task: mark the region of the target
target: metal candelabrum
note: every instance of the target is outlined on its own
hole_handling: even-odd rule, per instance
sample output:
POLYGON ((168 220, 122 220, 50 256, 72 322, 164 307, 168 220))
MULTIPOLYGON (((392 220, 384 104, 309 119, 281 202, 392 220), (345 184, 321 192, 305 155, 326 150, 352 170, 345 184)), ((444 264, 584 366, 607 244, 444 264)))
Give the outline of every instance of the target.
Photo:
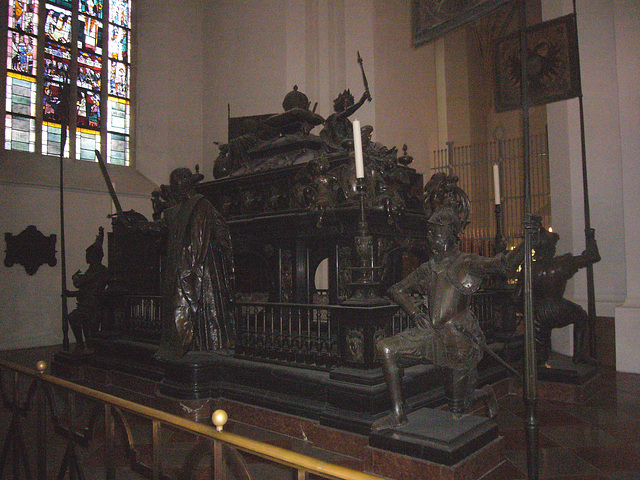
POLYGON ((506 250, 506 244, 502 229, 502 207, 499 203, 494 206, 496 225, 496 232, 494 242, 494 249, 496 254, 500 253, 506 250))
POLYGON ((378 278, 381 267, 375 265, 374 246, 374 240, 372 235, 370 234, 365 212, 365 198, 366 194, 364 186, 364 178, 356 178, 356 189, 360 202, 360 219, 358 225, 358 234, 354 239, 355 249, 358 265, 351 267, 353 281, 351 283, 353 290, 352 296, 343 303, 347 305, 370 306, 385 305, 389 303, 388 299, 379 296, 379 291, 380 285, 378 278))

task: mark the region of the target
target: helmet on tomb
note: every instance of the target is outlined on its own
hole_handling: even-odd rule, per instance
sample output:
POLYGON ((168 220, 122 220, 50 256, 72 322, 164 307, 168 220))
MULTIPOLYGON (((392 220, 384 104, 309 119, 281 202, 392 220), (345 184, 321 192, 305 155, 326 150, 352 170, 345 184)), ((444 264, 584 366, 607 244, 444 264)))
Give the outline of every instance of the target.
POLYGON ((192 173, 190 169, 185 167, 181 167, 176 169, 171 172, 170 177, 170 186, 177 187, 190 187, 196 184, 201 181, 205 177, 199 173, 192 173))
POLYGON ((86 248, 86 252, 87 258, 91 257, 91 259, 95 257, 98 262, 103 258, 104 254, 103 247, 104 231, 104 227, 99 227, 99 232, 94 242, 86 248))

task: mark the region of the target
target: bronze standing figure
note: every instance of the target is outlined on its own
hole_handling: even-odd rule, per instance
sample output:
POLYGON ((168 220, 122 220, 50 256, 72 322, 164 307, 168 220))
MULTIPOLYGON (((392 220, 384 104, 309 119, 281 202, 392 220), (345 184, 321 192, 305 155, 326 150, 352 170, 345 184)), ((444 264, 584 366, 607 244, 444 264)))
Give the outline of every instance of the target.
POLYGON ((155 357, 162 360, 178 359, 190 351, 210 351, 231 346, 234 340, 234 323, 232 280, 233 264, 231 240, 229 230, 224 220, 211 203, 195 191, 195 185, 204 177, 199 173, 194 174, 187 168, 178 168, 171 173, 169 186, 172 206, 163 212, 163 221, 166 225, 167 243, 166 267, 163 275, 165 311, 161 345, 155 357))

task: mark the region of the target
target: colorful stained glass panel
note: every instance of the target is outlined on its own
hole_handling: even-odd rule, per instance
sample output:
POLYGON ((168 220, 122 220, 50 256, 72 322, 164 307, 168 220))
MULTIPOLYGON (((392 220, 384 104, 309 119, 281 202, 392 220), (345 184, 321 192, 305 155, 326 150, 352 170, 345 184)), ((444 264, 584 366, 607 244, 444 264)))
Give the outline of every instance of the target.
POLYGON ((122 63, 111 60, 109 62, 109 94, 122 97, 129 97, 129 71, 128 66, 122 63))
POLYGON ((82 50, 86 50, 100 54, 102 53, 102 23, 94 18, 83 15, 79 15, 78 48, 82 50))
POLYGON ((24 32, 36 35, 37 33, 38 19, 38 0, 9 0, 9 27, 24 32))
POLYGON ((99 129, 100 125, 100 94, 82 89, 78 89, 77 116, 77 126, 94 129, 99 129))
POLYGON ((86 52, 82 52, 78 58, 78 78, 77 85, 84 88, 98 91, 100 90, 101 76, 101 57, 96 55, 90 54, 86 52))
POLYGON ((48 38, 56 42, 67 44, 71 42, 71 12, 48 4, 47 9, 47 17, 45 23, 45 31, 48 38))
POLYGON ((51 80, 59 82, 63 82, 68 79, 70 62, 71 56, 68 47, 54 43, 47 39, 44 55, 44 76, 46 80, 51 80))
POLYGON ((88 15, 102 19, 103 4, 102 0, 80 0, 80 12, 84 13, 88 15))
POLYGON ((73 2, 70 0, 47 0, 47 4, 51 4, 70 11, 73 7, 73 2))
POLYGON ((111 24, 109 26, 109 57, 115 60, 127 63, 129 58, 129 53, 128 30, 111 24))
POLYGON ((29 116, 35 116, 36 94, 36 84, 34 78, 9 73, 7 76, 7 87, 6 110, 9 112, 29 116))
MULTIPOLYGON (((7 42, 5 148, 34 152, 36 148, 36 127, 39 133, 37 149, 46 155, 60 155, 61 123, 66 122, 69 107, 76 108, 76 124, 71 128, 75 133, 76 141, 71 143, 74 158, 95 161, 94 150, 101 146, 101 134, 106 134, 107 162, 123 165, 129 165, 130 105, 129 101, 131 74, 131 0, 107 0, 6 0, 4 14, 7 19, 7 42), (77 47, 77 58, 72 58, 71 51, 77 47), (106 125, 100 114, 106 115, 106 125), (70 93, 74 96, 69 106, 70 93), (103 53, 103 45, 109 48, 103 53), (104 107, 100 101, 108 101, 104 107), (71 46, 72 39, 78 42, 71 46)), ((68 142, 64 152, 69 155, 70 146, 68 142)))
POLYGON ((127 0, 109 0, 109 22, 113 23, 126 28, 130 28, 130 2, 127 0))
POLYGON ((43 103, 43 118, 47 121, 58 123, 62 122, 63 115, 65 114, 64 109, 68 103, 63 99, 62 85, 54 82, 44 82, 43 103))
POLYGON ((36 45, 37 41, 35 37, 10 31, 8 32, 7 57, 7 68, 14 71, 28 74, 35 75, 36 71, 36 57, 37 52, 36 45))

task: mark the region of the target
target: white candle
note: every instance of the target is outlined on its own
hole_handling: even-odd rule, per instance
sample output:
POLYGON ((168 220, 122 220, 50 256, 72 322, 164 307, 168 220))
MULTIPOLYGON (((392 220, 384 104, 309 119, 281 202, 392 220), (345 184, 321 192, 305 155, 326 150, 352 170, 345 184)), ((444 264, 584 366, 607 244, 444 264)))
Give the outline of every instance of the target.
POLYGON ((494 199, 495 205, 499 205, 501 203, 500 188, 500 178, 499 165, 494 163, 493 168, 493 177, 494 195, 494 199))
POLYGON ((356 119, 353 123, 354 150, 355 156, 355 162, 356 178, 364 178, 364 164, 363 159, 361 130, 360 121, 356 119))

